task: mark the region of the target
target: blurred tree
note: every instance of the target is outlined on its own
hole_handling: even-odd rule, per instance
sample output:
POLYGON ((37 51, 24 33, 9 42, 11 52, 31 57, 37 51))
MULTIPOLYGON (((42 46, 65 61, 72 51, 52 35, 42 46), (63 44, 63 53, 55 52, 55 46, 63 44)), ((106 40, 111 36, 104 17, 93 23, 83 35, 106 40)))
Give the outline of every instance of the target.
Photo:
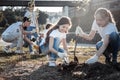
POLYGON ((69 29, 70 32, 74 32, 76 28, 79 24, 80 18, 78 17, 74 17, 70 20, 72 21, 72 26, 70 30, 69 29))
MULTIPOLYGON (((13 7, 9 7, 7 8, 3 11, 3 12, 5 16, 5 17, 7 20, 9 25, 17 21, 21 21, 24 15, 25 11, 26 8, 18 8, 14 9, 13 7)), ((39 11, 38 14, 38 23, 42 25, 46 23, 48 16, 49 15, 44 13, 46 12, 39 11)))
POLYGON ((7 25, 7 20, 4 15, 2 11, 0 11, 0 27, 6 27, 7 25))
POLYGON ((39 15, 38 19, 38 23, 42 25, 46 23, 47 22, 48 14, 44 13, 46 12, 39 11, 38 17, 39 15))
POLYGON ((15 11, 14 13, 13 8, 9 7, 4 10, 6 11, 3 11, 4 15, 5 16, 7 20, 9 25, 15 22, 16 21, 15 16, 15 11))
POLYGON ((14 13, 15 11, 15 15, 16 21, 22 21, 22 19, 24 16, 26 8, 20 8, 22 9, 16 8, 18 9, 15 9, 14 13))

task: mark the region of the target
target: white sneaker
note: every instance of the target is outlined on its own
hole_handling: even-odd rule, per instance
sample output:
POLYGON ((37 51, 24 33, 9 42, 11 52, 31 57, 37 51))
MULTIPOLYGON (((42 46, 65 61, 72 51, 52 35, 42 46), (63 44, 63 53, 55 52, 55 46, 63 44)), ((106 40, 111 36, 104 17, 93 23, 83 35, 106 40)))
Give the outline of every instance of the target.
POLYGON ((49 65, 47 66, 53 67, 57 66, 56 65, 55 61, 49 61, 49 65))
POLYGON ((31 54, 35 54, 33 50, 32 52, 29 53, 31 54))
POLYGON ((95 55, 93 56, 84 63, 89 64, 90 64, 94 63, 98 61, 98 57, 99 56, 95 55))
POLYGON ((5 46, 3 49, 4 52, 6 53, 10 53, 11 52, 10 48, 9 48, 5 46))
POLYGON ((24 51, 20 50, 16 50, 15 53, 19 54, 22 53, 26 53, 24 51))

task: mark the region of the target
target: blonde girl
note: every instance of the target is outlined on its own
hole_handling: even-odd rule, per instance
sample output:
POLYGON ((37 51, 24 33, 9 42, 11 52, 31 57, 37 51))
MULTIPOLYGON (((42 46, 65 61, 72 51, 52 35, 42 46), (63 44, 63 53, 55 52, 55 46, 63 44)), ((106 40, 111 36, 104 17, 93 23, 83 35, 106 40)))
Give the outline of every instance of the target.
POLYGON ((101 55, 102 54, 104 55, 106 59, 105 60, 106 63, 109 64, 112 62, 112 64, 116 64, 117 62, 117 57, 120 40, 119 39, 118 30, 117 30, 115 22, 111 13, 110 10, 109 10, 105 8, 101 8, 97 9, 94 15, 95 20, 94 20, 91 30, 89 34, 84 33, 81 28, 78 33, 80 37, 81 37, 88 40, 92 40, 94 37, 96 32, 98 32, 102 39, 96 44, 96 47, 97 51, 95 55, 86 61, 87 65, 88 64, 94 63, 98 61, 98 59, 101 55), (112 61, 111 58, 111 52, 112 54, 112 61))

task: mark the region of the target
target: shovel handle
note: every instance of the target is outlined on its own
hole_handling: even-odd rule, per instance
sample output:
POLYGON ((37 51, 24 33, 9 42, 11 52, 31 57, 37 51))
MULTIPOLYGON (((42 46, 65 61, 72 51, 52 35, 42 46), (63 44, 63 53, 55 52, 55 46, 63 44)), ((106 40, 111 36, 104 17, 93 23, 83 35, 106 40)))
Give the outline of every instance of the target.
POLYGON ((77 36, 75 36, 75 41, 74 52, 74 61, 77 62, 78 62, 78 59, 75 54, 76 53, 77 41, 77 36))

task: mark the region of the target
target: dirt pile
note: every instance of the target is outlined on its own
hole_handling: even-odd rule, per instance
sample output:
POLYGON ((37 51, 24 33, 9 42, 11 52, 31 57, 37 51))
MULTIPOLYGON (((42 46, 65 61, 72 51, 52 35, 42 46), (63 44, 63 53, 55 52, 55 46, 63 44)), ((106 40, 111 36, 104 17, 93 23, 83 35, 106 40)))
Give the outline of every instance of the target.
POLYGON ((64 75, 71 75, 72 79, 73 80, 120 80, 120 65, 118 62, 117 66, 108 65, 100 63, 97 63, 89 65, 85 64, 76 64, 78 65, 74 64, 67 66, 63 66, 59 71, 64 75))

